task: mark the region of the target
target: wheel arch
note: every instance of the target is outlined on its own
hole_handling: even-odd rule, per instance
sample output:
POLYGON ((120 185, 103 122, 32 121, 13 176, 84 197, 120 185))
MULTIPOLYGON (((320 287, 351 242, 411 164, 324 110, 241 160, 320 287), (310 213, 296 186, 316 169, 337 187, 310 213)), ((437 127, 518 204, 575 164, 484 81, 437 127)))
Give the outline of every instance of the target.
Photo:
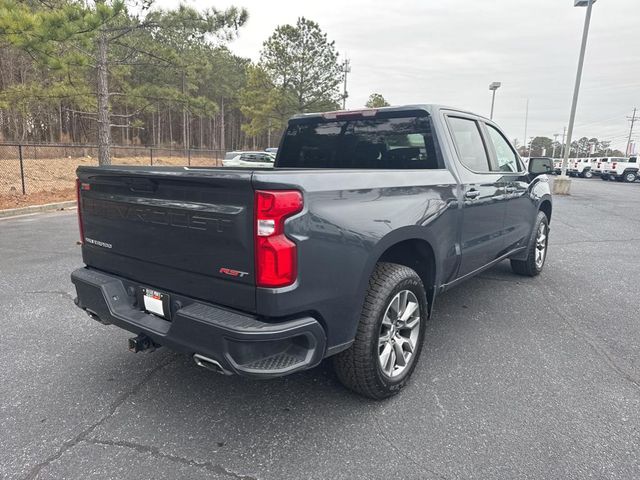
POLYGON ((420 276, 427 294, 428 312, 430 316, 436 295, 439 270, 438 269, 438 256, 433 246, 433 241, 429 238, 424 236, 424 227, 407 227, 390 233, 379 242, 369 258, 364 274, 359 296, 364 301, 369 279, 378 262, 396 263, 413 269, 420 276))
POLYGON ((551 222, 552 210, 552 204, 550 200, 546 198, 544 199, 543 199, 539 206, 539 211, 542 211, 547 217, 547 219, 549 223, 551 222))
POLYGON ((388 262, 403 265, 413 269, 419 275, 426 290, 430 314, 435 288, 435 276, 436 272, 435 253, 432 247, 426 240, 413 238, 405 240, 397 243, 386 249, 379 258, 377 262, 388 262))

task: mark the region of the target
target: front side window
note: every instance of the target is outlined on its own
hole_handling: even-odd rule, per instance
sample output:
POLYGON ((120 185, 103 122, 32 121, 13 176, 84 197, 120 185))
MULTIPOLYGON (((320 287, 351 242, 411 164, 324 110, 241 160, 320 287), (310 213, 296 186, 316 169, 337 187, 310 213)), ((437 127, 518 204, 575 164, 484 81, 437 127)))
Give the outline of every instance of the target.
POLYGON ((496 165, 498 171, 507 172, 519 172, 520 170, 516 154, 508 142, 499 131, 490 125, 487 125, 487 129, 496 154, 497 166, 496 165))
POLYGON ((475 120, 457 117, 449 117, 448 119, 461 163, 471 170, 478 172, 487 172, 489 169, 488 158, 478 125, 475 120))

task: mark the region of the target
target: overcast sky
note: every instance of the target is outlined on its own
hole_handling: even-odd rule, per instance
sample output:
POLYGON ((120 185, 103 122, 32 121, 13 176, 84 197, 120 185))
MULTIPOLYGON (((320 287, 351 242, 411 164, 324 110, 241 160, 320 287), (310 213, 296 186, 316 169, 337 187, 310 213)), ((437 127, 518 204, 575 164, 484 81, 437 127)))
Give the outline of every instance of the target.
MULTIPOLYGON (((230 47, 237 54, 257 60, 263 42, 278 25, 295 22, 299 15, 317 21, 340 52, 352 60, 347 108, 357 108, 364 104, 370 93, 379 92, 393 105, 412 103, 440 103, 463 108, 489 116, 491 97, 487 86, 493 81, 503 82, 497 93, 494 118, 512 138, 523 139, 526 98, 530 100, 528 136, 561 134, 567 124, 586 9, 573 7, 573 0, 309 0, 202 0, 187 2, 200 8, 211 6, 222 8, 232 5, 247 7, 250 18, 230 47)), ((598 0, 594 7, 573 139, 585 136, 613 140, 613 146, 624 149, 629 129, 628 119, 634 106, 640 107, 640 0, 598 0)), ((159 0, 164 8, 177 6, 177 1, 159 0)), ((640 125, 638 121, 635 138, 640 143, 640 125)))

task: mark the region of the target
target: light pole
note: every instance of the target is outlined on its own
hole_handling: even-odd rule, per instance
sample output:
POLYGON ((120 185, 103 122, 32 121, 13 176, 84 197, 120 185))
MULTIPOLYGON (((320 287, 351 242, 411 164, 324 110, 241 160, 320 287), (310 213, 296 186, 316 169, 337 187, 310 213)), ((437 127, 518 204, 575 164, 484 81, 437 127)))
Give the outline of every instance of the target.
POLYGON ((560 134, 554 134, 554 140, 552 154, 552 158, 555 158, 556 149, 557 143, 557 139, 560 134))
POLYGON ((568 194, 570 187, 570 179, 566 176, 566 172, 568 165, 568 161, 577 105, 586 48, 591 17, 592 7, 596 0, 574 0, 574 6, 579 7, 587 7, 585 18, 581 47, 577 71, 573 97, 567 134, 567 144, 570 148, 565 148, 562 164, 561 176, 554 182, 554 193, 559 194, 568 194))
POLYGON ((493 119, 494 107, 495 100, 496 90, 501 87, 501 82, 492 82, 489 86, 489 90, 492 91, 492 99, 490 117, 491 121, 493 119))

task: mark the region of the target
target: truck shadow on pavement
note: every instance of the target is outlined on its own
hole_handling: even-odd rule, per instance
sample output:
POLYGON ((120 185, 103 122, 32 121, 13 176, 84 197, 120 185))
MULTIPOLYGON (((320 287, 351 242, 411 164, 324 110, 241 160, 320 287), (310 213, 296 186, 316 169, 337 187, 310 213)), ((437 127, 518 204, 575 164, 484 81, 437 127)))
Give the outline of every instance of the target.
MULTIPOLYGON (((88 438, 92 443, 143 449, 151 448, 192 461, 223 464, 232 471, 250 474, 267 468, 279 479, 292 468, 325 470, 318 478, 336 477, 335 468, 354 468, 352 478, 361 477, 364 472, 393 473, 388 461, 389 456, 405 462, 405 479, 415 474, 419 478, 443 477, 429 459, 420 459, 420 444, 428 444, 446 431, 450 406, 447 406, 445 376, 460 368, 461 356, 455 350, 454 340, 474 338, 475 310, 484 308, 478 301, 488 304, 494 281, 515 282, 507 264, 501 264, 482 275, 439 297, 434 317, 429 321, 422 357, 410 384, 396 397, 380 402, 363 398, 342 387, 333 372, 330 360, 326 360, 314 369, 278 379, 258 381, 235 376, 227 377, 196 367, 189 356, 176 354, 163 349, 146 355, 156 355, 165 365, 146 378, 88 438), (355 445, 363 453, 366 465, 357 467, 350 455, 355 445), (415 448, 399 447, 406 435, 412 435, 415 448), (326 465, 327 454, 333 461, 326 465), (300 457, 309 464, 300 465, 300 457), (448 347, 454 351, 443 355, 448 347)), ((131 363, 139 357, 131 355, 131 363)))

